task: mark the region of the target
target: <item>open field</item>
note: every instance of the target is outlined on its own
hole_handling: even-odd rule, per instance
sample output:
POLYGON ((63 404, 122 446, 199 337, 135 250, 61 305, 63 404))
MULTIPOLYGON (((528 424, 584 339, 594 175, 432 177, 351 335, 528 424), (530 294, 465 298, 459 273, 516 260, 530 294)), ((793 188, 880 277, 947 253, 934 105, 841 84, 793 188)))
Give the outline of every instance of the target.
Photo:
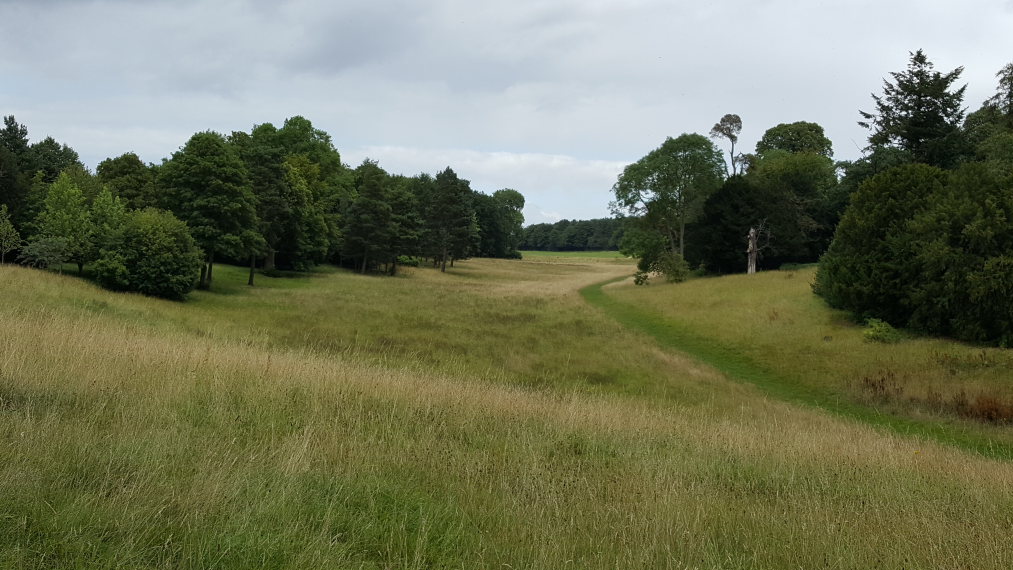
POLYGON ((538 261, 547 260, 573 260, 590 261, 594 260, 617 261, 628 263, 632 260, 617 251, 538 251, 530 250, 521 252, 524 260, 538 261))
MULTIPOLYGON (((105 292, 75 278, 1 266, 0 405, 0 567, 23 568, 646 568, 1008 568, 1013 566, 1013 471, 1011 464, 778 400, 658 345, 586 304, 577 290, 633 271, 623 263, 472 260, 445 274, 421 268, 393 280, 330 270, 302 278, 259 279, 260 287, 247 289, 241 268, 216 268, 216 289, 183 304, 105 292)), ((653 286, 639 291, 613 285, 608 292, 664 306, 677 289, 653 286)), ((779 318, 801 318, 778 304, 779 318)))

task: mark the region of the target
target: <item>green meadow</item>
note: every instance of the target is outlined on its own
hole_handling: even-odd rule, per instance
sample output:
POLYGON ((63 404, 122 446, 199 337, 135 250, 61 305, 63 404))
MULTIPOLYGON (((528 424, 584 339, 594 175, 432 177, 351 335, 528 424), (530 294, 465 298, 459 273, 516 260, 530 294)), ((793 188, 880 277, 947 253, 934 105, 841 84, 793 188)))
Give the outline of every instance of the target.
POLYGON ((860 326, 825 308, 808 290, 811 269, 633 287, 633 264, 615 256, 525 254, 525 260, 469 260, 443 272, 412 268, 391 279, 326 268, 309 275, 268 278, 246 288, 244 269, 216 265, 214 286, 182 304, 105 291, 75 277, 0 265, 0 319, 0 568, 1013 568, 1013 470, 1000 453, 982 453, 981 442, 1008 445, 1008 428, 969 413, 981 396, 1008 398, 1009 353, 914 337, 890 346, 863 341, 860 326))

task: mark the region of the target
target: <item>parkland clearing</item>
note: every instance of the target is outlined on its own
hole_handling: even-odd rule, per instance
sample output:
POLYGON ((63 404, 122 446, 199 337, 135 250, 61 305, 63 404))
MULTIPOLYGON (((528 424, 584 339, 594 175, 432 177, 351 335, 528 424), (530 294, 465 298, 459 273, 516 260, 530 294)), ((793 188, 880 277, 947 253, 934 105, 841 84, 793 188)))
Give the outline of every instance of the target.
POLYGON ((525 196, 516 189, 477 192, 449 166, 435 174, 393 175, 368 158, 354 168, 344 163, 329 135, 301 116, 232 133, 199 132, 158 165, 129 152, 102 161, 92 174, 73 149, 50 138, 30 144, 27 127, 7 115, 0 135, 0 569, 439 568, 1010 569, 1013 558, 1013 63, 999 70, 996 94, 966 115, 959 68, 941 74, 919 49, 904 71, 892 73, 861 124, 872 131, 862 159, 834 162, 832 143, 818 124, 800 120, 768 128, 752 153, 734 153, 743 120, 726 113, 708 134, 681 133, 624 168, 612 188, 611 218, 524 225, 525 196), (728 161, 714 140, 729 142, 728 161))
POLYGON ((307 275, 265 278, 249 289, 244 268, 220 265, 212 291, 196 291, 186 304, 103 290, 82 279, 7 265, 0 267, 3 366, 0 381, 0 490, 0 566, 14 568, 324 568, 616 567, 701 568, 1009 568, 1013 563, 1009 534, 1013 510, 1009 430, 924 403, 929 392, 1008 395, 1009 352, 931 339, 909 339, 891 346, 862 341, 863 328, 822 305, 811 293, 812 268, 635 287, 625 258, 541 255, 519 260, 469 259, 448 270, 408 269, 393 279, 325 268, 307 275), (700 345, 734 348, 743 360, 731 363, 718 354, 689 357, 635 311, 648 312, 676 327, 692 327, 700 345), (868 388, 864 378, 894 378, 896 398, 868 388))

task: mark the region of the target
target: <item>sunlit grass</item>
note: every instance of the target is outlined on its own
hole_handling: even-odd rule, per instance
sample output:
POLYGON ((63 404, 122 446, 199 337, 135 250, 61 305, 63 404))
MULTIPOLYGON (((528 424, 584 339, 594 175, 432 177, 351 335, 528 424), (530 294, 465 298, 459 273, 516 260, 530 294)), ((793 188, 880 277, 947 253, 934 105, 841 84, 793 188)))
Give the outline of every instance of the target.
POLYGON ((220 268, 215 291, 197 293, 191 303, 172 303, 106 292, 70 277, 0 266, 0 290, 4 291, 0 355, 0 567, 23 568, 503 568, 922 568, 1009 568, 1013 560, 1008 534, 1013 503, 1010 465, 775 401, 687 359, 660 351, 646 336, 625 330, 582 301, 576 289, 630 271, 627 265, 474 261, 445 274, 421 269, 394 280, 330 270, 302 279, 259 280, 260 286, 246 290, 241 268, 220 268))

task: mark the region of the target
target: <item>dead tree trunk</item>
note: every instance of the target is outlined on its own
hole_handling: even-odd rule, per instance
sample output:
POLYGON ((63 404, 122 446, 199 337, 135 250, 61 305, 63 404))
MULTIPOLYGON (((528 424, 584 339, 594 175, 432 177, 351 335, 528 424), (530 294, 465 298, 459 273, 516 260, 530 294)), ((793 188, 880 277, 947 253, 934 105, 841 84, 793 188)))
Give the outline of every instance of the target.
POLYGON ((747 274, 755 274, 757 266, 758 244, 758 232, 756 228, 750 228, 749 233, 747 237, 748 241, 747 255, 748 257, 747 274))

